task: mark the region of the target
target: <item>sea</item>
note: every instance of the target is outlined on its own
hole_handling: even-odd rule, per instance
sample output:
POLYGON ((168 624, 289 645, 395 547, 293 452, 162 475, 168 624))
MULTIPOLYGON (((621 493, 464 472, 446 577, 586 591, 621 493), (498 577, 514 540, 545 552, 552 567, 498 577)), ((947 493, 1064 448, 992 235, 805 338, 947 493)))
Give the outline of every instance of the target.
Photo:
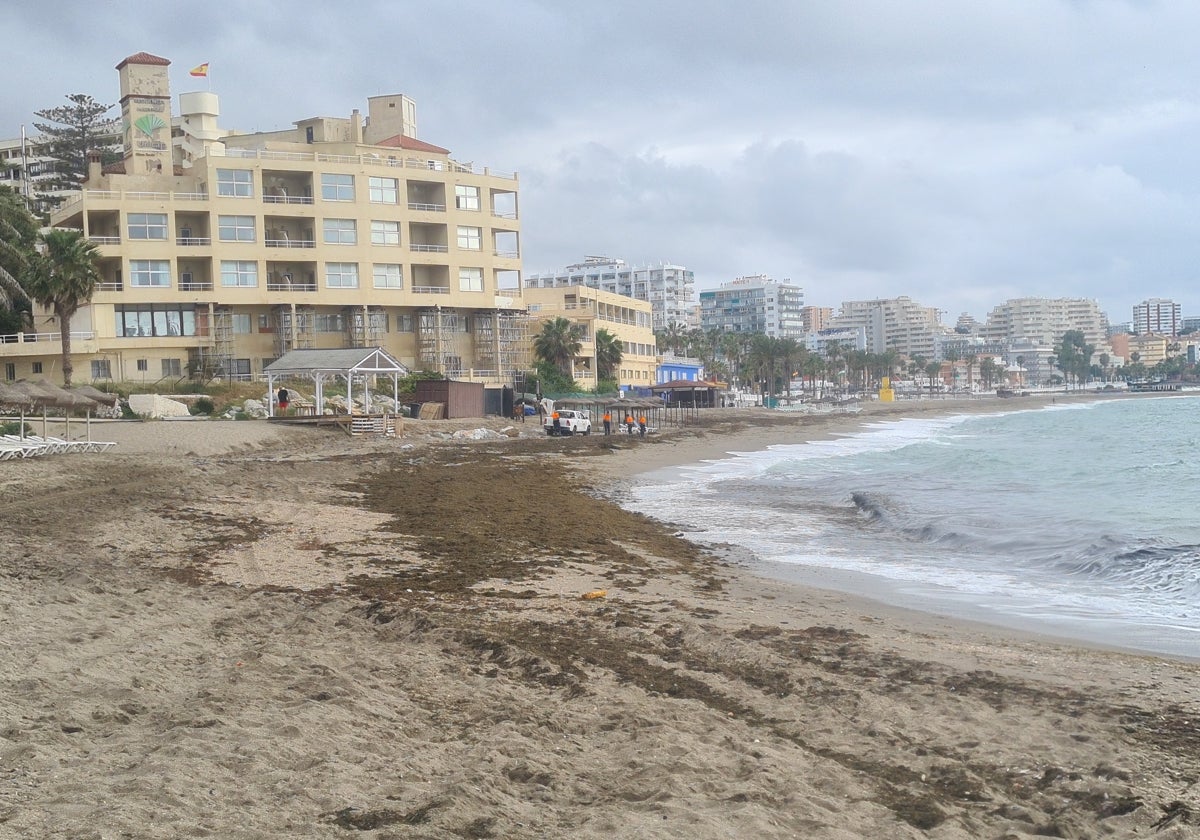
POLYGON ((886 603, 1081 641, 1170 656, 1200 657, 1200 394, 1072 401, 1026 410, 872 421, 832 439, 776 445, 760 451, 731 452, 729 457, 645 474, 625 498, 632 508, 679 526, 690 540, 736 548, 768 575, 863 595, 886 603))

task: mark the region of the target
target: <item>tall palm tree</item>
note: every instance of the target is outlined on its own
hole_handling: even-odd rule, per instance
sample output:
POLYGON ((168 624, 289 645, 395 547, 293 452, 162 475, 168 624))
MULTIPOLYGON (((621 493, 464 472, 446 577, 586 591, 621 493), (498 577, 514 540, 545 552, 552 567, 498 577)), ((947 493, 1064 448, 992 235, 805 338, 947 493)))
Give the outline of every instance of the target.
POLYGON ((31 301, 21 282, 33 253, 37 235, 36 223, 20 196, 8 186, 0 186, 0 310, 9 310, 17 313, 10 321, 19 328, 29 326, 29 313, 22 305, 30 305, 31 301))
POLYGON ((566 377, 572 376, 572 364, 582 347, 583 326, 560 316, 544 323, 540 332, 534 337, 533 344, 534 353, 539 359, 552 365, 566 377))
POLYGON ((89 303, 100 279, 98 264, 100 254, 98 246, 84 238, 81 231, 54 228, 39 235, 39 252, 31 259, 25 279, 25 288, 31 298, 40 305, 52 310, 58 323, 62 347, 64 385, 72 385, 73 365, 71 359, 71 342, 70 323, 79 308, 89 303))
POLYGON ((595 332, 595 353, 597 374, 599 380, 611 380, 615 378, 615 372, 623 359, 623 351, 622 342, 612 333, 602 327, 595 332))

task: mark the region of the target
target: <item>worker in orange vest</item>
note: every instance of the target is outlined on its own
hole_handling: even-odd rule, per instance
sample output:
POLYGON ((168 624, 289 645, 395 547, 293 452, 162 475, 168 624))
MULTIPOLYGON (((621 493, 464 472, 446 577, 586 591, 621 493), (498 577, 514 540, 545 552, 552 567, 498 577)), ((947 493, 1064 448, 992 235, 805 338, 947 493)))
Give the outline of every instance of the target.
POLYGON ((552 434, 559 435, 561 430, 560 415, 556 409, 551 415, 552 423, 552 434))
POLYGON ((626 429, 628 434, 631 435, 634 433, 634 419, 632 414, 627 414, 625 418, 626 429))
POLYGON ((611 416, 610 411, 606 410, 603 416, 603 423, 604 433, 607 437, 611 432, 611 416))
POLYGON ((646 417, 643 414, 638 417, 639 430, 640 436, 644 437, 646 433, 647 423, 646 417))

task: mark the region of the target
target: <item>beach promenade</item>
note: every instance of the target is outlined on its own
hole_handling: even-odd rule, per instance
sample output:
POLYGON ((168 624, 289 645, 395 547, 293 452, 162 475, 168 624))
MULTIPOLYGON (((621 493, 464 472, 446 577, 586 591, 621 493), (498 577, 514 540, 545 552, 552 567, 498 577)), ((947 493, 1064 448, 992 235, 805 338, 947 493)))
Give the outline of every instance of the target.
POLYGON ((823 416, 737 409, 708 411, 698 424, 649 436, 551 438, 507 421, 408 421, 396 440, 254 422, 93 423, 93 437, 118 442, 113 451, 0 463, 0 632, 5 717, 0 747, 0 837, 73 838, 838 838, 1197 837, 1200 831, 1200 664, 1094 648, 910 611, 758 576, 738 556, 692 546, 671 529, 612 502, 639 472, 782 442, 817 439, 878 416, 1033 407, 1033 400, 917 401, 823 416), (512 436, 482 441, 448 440, 449 431, 481 427, 512 436))

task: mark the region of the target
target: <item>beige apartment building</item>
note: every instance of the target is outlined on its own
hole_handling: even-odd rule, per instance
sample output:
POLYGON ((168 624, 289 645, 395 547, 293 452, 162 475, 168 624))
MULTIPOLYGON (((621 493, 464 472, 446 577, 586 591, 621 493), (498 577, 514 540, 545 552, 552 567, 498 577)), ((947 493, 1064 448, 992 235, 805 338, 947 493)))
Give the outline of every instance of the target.
MULTIPOLYGON (((52 214, 53 227, 78 229, 100 247, 102 282, 92 301, 73 321, 76 380, 152 381, 198 373, 247 379, 291 349, 381 346, 411 369, 433 370, 454 378, 502 385, 529 366, 528 316, 521 299, 517 176, 454 161, 447 150, 416 138, 416 104, 403 95, 369 97, 367 115, 302 119, 288 130, 243 135, 220 128, 218 96, 208 91, 179 96, 180 115, 172 117, 167 59, 140 52, 117 65, 124 132, 124 161, 102 169, 95 160, 83 189, 52 214)), ((0 343, 1 374, 10 379, 42 374, 55 379, 60 365, 57 326, 43 319, 34 333, 0 343)))
POLYGON ((866 352, 879 354, 891 351, 907 357, 921 356, 927 359, 934 358, 938 337, 950 331, 940 324, 940 313, 936 308, 921 306, 906 296, 896 298, 842 302, 839 314, 828 322, 828 329, 862 329, 866 338, 866 352))
POLYGON ((582 327, 583 336, 581 350, 573 363, 572 377, 584 389, 594 389, 597 383, 595 336, 598 329, 605 329, 621 342, 623 356, 616 378, 621 387, 648 388, 655 383, 657 350, 653 327, 653 310, 651 302, 638 300, 618 293, 578 285, 524 289, 524 300, 532 320, 531 333, 536 334, 544 322, 563 317, 582 327))

